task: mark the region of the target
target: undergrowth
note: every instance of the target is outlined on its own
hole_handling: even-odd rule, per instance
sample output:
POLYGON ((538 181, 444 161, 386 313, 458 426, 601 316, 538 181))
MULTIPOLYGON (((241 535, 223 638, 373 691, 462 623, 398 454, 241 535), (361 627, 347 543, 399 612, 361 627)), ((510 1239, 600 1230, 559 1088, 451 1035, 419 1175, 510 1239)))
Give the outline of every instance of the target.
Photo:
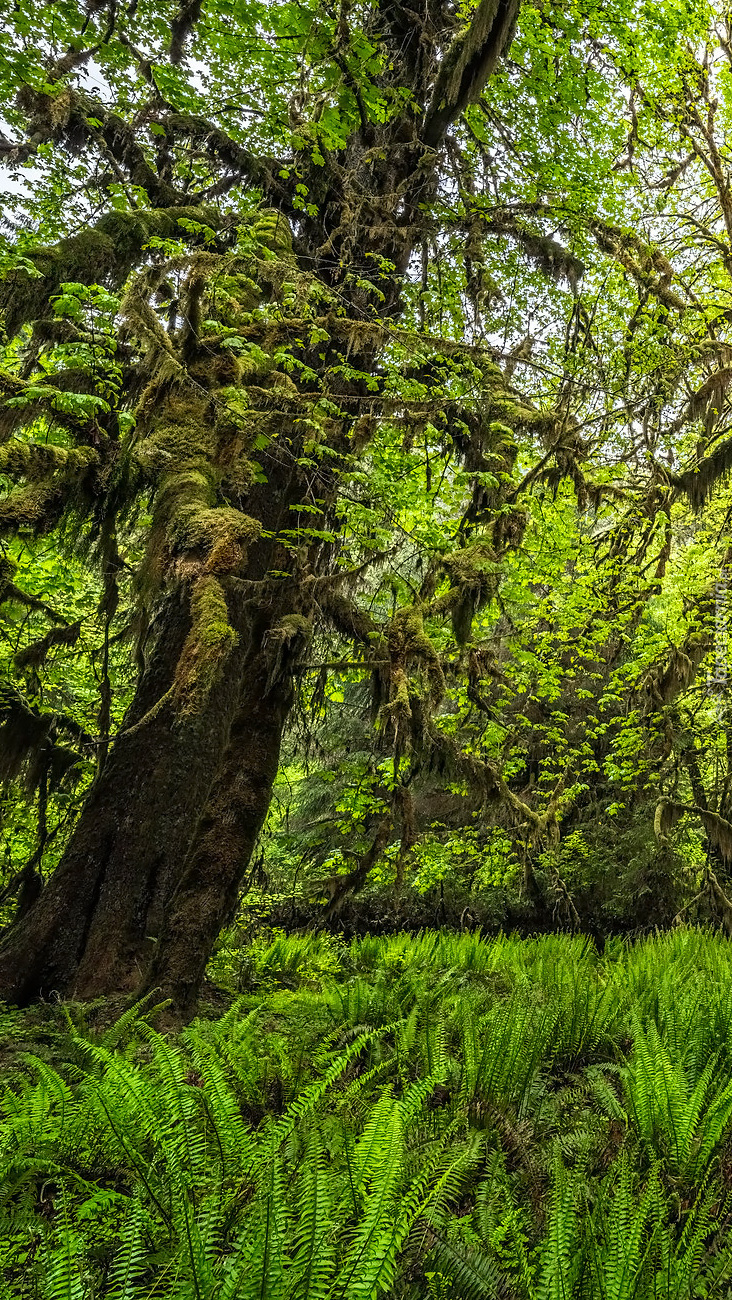
POLYGON ((201 1019, 175 1039, 155 1032, 151 1007, 128 1013, 103 1033, 91 1030, 78 1007, 0 1017, 4 1080, 0 1108, 0 1268, 3 1298, 17 1300, 362 1300, 379 1296, 440 1300, 611 1300, 732 1296, 732 948, 715 934, 682 930, 598 952, 580 937, 552 936, 526 941, 437 934, 360 939, 350 944, 282 936, 251 950, 243 992, 220 1019, 201 1019))

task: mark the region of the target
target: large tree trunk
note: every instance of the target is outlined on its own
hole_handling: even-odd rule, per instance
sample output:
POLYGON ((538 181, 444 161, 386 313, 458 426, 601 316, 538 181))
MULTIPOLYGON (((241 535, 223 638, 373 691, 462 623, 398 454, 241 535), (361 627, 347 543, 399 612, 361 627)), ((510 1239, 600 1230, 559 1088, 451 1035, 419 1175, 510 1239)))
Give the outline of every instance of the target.
MULTIPOLYGON (((275 537, 301 489, 292 456, 284 454, 279 462, 272 456, 270 480, 252 493, 251 504, 268 537, 251 548, 244 577, 223 578, 231 625, 238 639, 217 682, 194 710, 181 709, 172 689, 191 624, 189 589, 183 582, 169 591, 154 621, 151 651, 132 703, 102 771, 86 799, 81 816, 60 863, 29 912, 10 928, 0 948, 0 998, 21 1005, 51 993, 85 999, 138 990, 224 756, 246 676, 245 667, 259 650, 264 657, 278 612, 269 598, 261 610, 250 595, 272 567, 283 569, 287 561, 275 537)), ((281 584, 281 600, 299 594, 281 584)))
MULTIPOLYGON (((182 709, 172 689, 191 624, 189 587, 181 582, 165 598, 153 626, 152 648, 133 701, 103 769, 90 792, 63 858, 32 908, 12 926, 0 948, 0 998, 21 1005, 52 993, 84 999, 138 990, 222 762, 245 684, 255 682, 254 700, 264 697, 277 678, 284 699, 291 699, 290 671, 297 638, 287 635, 304 621, 284 622, 284 638, 276 631, 281 613, 301 601, 303 593, 280 581, 278 603, 251 597, 272 567, 281 571, 289 561, 275 538, 302 488, 288 447, 279 461, 271 457, 269 481, 252 492, 251 505, 267 536, 251 548, 244 575, 224 579, 230 624, 238 638, 219 679, 194 710, 182 709)), ((287 708, 280 709, 276 738, 276 754, 287 708)))
POLYGON ((154 915, 174 886, 221 758, 237 701, 243 652, 236 652, 202 710, 188 716, 176 713, 169 691, 190 622, 185 594, 181 590, 168 596, 158 618, 154 651, 103 771, 91 791, 64 857, 32 909, 11 928, 0 950, 0 990, 5 999, 19 1004, 56 992, 86 999, 137 985, 148 936, 159 921, 154 915))
MULTIPOLYGON (((215 783, 184 872, 170 903, 153 959, 145 981, 144 989, 158 989, 172 1000, 174 1017, 185 1022, 195 1013, 199 988, 215 939, 236 908, 239 887, 267 813, 278 768, 282 735, 293 697, 291 667, 307 641, 307 632, 294 621, 287 649, 289 672, 273 672, 273 652, 267 648, 267 632, 244 666, 242 695, 223 763, 215 783)), ((281 636, 281 630, 276 628, 269 635, 281 636)))

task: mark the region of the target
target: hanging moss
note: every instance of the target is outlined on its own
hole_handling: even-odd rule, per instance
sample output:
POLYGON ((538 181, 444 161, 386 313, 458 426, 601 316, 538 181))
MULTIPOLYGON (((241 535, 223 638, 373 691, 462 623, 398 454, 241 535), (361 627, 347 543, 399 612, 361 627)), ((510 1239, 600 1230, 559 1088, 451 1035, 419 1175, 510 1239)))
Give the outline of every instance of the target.
MULTIPOLYGON (((393 620, 388 634, 388 649, 397 674, 410 664, 422 667, 426 670, 429 686, 431 701, 434 707, 442 698, 445 690, 445 679, 439 656, 432 642, 424 628, 423 611, 419 606, 415 605, 398 611, 393 620)), ((397 694, 401 688, 401 678, 397 694)))
POLYGON ((670 483, 686 494, 694 510, 699 511, 707 501, 716 485, 723 483, 727 480, 732 469, 732 437, 719 443, 710 454, 702 458, 696 467, 677 475, 669 475, 670 483))
POLYGON ((689 686, 695 675, 699 665, 711 646, 712 638, 707 632, 694 632, 689 635, 681 646, 672 646, 662 659, 649 669, 644 681, 644 688, 654 705, 662 707, 672 702, 678 694, 689 686))
POLYGON ((528 511, 521 509, 514 509, 501 512, 495 522, 492 534, 492 544, 497 551, 516 550, 521 545, 529 520, 528 511))
POLYGON ((23 767, 44 744, 54 718, 53 714, 42 714, 32 708, 14 688, 6 684, 0 684, 0 783, 5 783, 16 779, 23 767))
POLYGON ((547 277, 556 281, 564 279, 575 289, 585 272, 585 264, 556 240, 532 229, 508 212, 500 212, 483 218, 484 227, 495 236, 506 236, 517 243, 530 259, 547 277))
POLYGON ((293 613, 285 616, 268 632, 265 643, 265 651, 268 662, 267 693, 276 686, 290 681, 312 639, 313 624, 310 618, 298 613, 293 613))
POLYGON ((491 543, 484 538, 480 539, 443 558, 442 565, 450 579, 450 590, 447 596, 436 602, 436 612, 449 610, 455 639, 461 645, 466 643, 469 638, 475 613, 487 603, 497 592, 500 577, 496 554, 491 543))
POLYGON ((726 863, 732 861, 732 823, 718 814, 694 804, 686 804, 667 798, 662 798, 656 808, 654 820, 654 831, 657 838, 662 841, 666 839, 669 832, 685 814, 694 814, 701 820, 710 841, 726 863))
POLYGON ((188 373, 193 381, 204 389, 217 390, 231 386, 239 387, 248 369, 246 364, 229 349, 215 351, 207 344, 203 351, 188 362, 188 373))
POLYGON ((22 671, 28 668, 38 668, 43 664, 50 650, 55 646, 75 646, 80 634, 81 620, 69 625, 52 628, 44 637, 32 643, 16 653, 14 660, 14 665, 17 671, 22 671))

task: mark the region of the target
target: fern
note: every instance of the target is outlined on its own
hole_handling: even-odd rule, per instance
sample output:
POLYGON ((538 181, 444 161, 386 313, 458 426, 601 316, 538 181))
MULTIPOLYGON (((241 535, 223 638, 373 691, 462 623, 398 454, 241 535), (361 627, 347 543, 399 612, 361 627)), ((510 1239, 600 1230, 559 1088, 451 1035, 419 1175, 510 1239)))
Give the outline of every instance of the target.
POLYGON ((138 1195, 134 1201, 121 1235, 119 1246, 107 1277, 106 1288, 107 1300, 138 1300, 138 1280, 144 1268, 146 1256, 144 1233, 148 1226, 148 1220, 138 1195))
POLYGON ((732 1121, 732 1082, 718 1086, 710 1100, 718 1073, 718 1058, 709 1059, 694 1083, 693 1074, 680 1058, 672 1056, 653 1021, 644 1032, 636 1020, 634 1035, 634 1049, 625 1082, 630 1109, 640 1136, 647 1146, 666 1158, 677 1173, 689 1179, 703 1177, 708 1163, 732 1121))
POLYGON ((538 1248, 536 1266, 535 1300, 568 1300, 573 1294, 575 1280, 579 1274, 581 1259, 578 1246, 581 1231, 579 1209, 582 1183, 580 1171, 568 1171, 560 1160, 554 1164, 550 1201, 545 1235, 538 1248))
POLYGON ((319 1128, 314 1123, 307 1137, 302 1169, 297 1207, 297 1224, 294 1241, 293 1259, 287 1294, 295 1300, 325 1300, 329 1293, 336 1255, 334 1239, 336 1223, 333 1215, 327 1166, 319 1128))
POLYGON ((61 1220, 57 1233, 44 1243, 42 1255, 43 1267, 42 1294, 45 1300, 87 1300, 89 1290, 82 1268, 82 1252, 79 1236, 71 1225, 66 1191, 61 1195, 61 1220))
POLYGON ((624 1154, 617 1168, 605 1182, 593 1214, 586 1227, 587 1244, 594 1295, 600 1300, 632 1300, 637 1294, 643 1272, 654 1238, 659 1205, 659 1186, 655 1170, 642 1192, 638 1193, 629 1159, 624 1154))
POLYGON ((732 1218, 726 1197, 732 1117, 732 962, 726 943, 709 934, 685 933, 608 946, 602 959, 581 939, 557 935, 526 941, 431 933, 354 941, 348 949, 308 942, 270 944, 252 959, 262 978, 256 998, 239 999, 220 1021, 200 1021, 173 1041, 156 1034, 143 1007, 100 1038, 76 1022, 17 1055, 0 1097, 0 1268, 8 1300, 373 1300, 378 1296, 510 1300, 690 1300, 703 1293, 725 1295, 732 1252, 732 1218), (320 993, 308 971, 311 959, 330 969, 320 993))

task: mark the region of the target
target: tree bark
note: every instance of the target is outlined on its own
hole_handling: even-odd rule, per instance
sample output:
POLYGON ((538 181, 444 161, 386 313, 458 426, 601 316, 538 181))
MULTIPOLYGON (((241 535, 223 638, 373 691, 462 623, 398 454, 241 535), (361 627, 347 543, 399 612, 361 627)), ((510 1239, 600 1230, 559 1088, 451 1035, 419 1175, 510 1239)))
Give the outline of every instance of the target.
POLYGON ((55 994, 84 1000, 137 990, 163 924, 170 898, 178 883, 207 800, 222 763, 250 664, 267 663, 267 639, 282 610, 298 599, 298 591, 282 584, 279 604, 252 595, 271 567, 282 569, 287 561, 275 537, 301 489, 293 456, 283 453, 279 460, 272 458, 270 480, 252 493, 251 505, 268 536, 251 548, 244 577, 224 578, 230 624, 238 639, 220 677, 202 703, 191 712, 180 709, 171 690, 191 622, 188 586, 179 582, 164 599, 153 624, 153 645, 133 700, 101 773, 92 787, 62 860, 29 912, 12 925, 0 946, 0 998, 18 1005, 55 994))
POLYGON ((271 658, 261 642, 244 667, 242 696, 219 775, 216 779, 181 880, 171 898, 154 956, 144 982, 144 990, 158 989, 171 1000, 175 1019, 186 1023, 195 1013, 200 985, 215 939, 236 908, 238 890, 268 810, 279 763, 282 734, 294 698, 291 672, 271 680, 271 658))
POLYGON ((22 1005, 38 997, 56 993, 87 999, 136 987, 150 929, 151 903, 171 893, 214 777, 236 705, 243 654, 235 652, 224 679, 213 689, 202 711, 188 717, 177 715, 168 694, 189 625, 188 605, 180 589, 168 596, 159 616, 154 651, 102 773, 90 791, 77 826, 61 862, 30 911, 10 928, 0 949, 0 990, 4 999, 22 1005))

